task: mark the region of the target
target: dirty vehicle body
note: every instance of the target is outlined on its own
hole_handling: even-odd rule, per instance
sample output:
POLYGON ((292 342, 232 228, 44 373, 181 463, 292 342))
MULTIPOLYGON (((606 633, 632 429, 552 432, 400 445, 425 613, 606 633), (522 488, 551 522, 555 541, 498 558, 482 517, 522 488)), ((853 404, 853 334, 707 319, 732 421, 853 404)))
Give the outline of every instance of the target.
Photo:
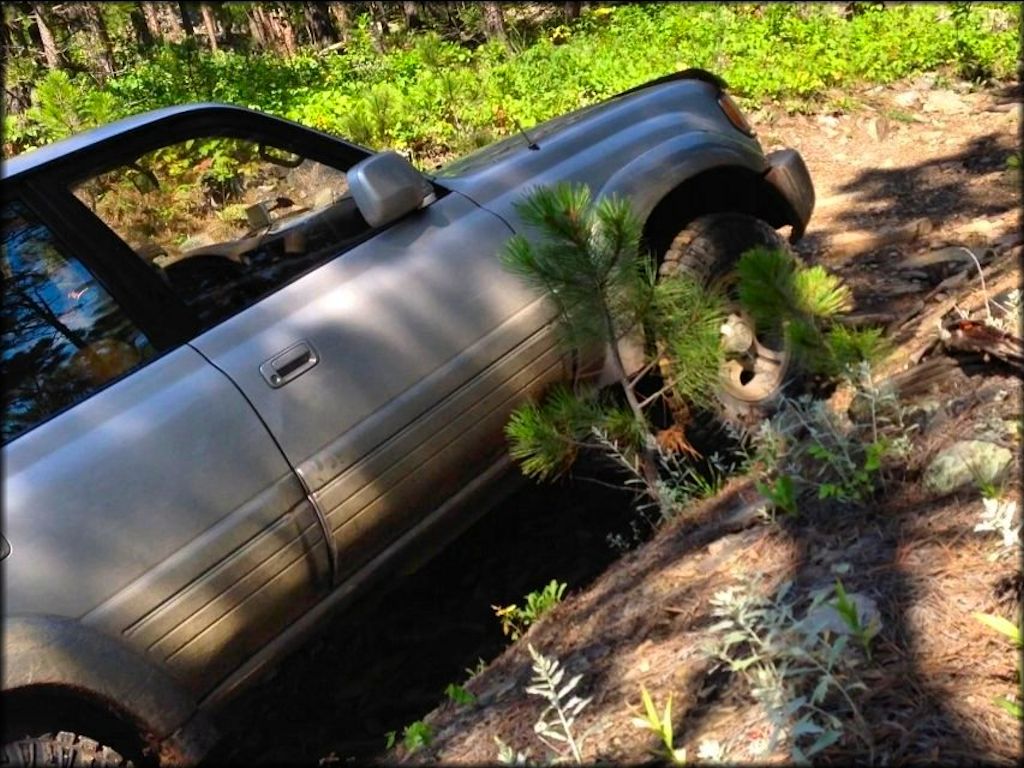
POLYGON ((531 187, 565 181, 587 183, 597 198, 615 194, 631 199, 653 252, 662 253, 689 221, 717 212, 739 212, 802 235, 814 204, 805 164, 792 149, 766 156, 715 76, 692 69, 538 126, 423 176, 394 153, 375 153, 286 121, 223 104, 176 107, 130 118, 10 160, 4 167, 5 393, 3 533, 12 551, 2 560, 5 744, 29 763, 62 744, 96 755, 96 740, 142 762, 192 763, 213 741, 210 713, 306 637, 319 621, 358 591, 434 553, 467 526, 510 474, 502 429, 513 407, 574 374, 582 360, 557 345, 550 306, 503 270, 498 257, 510 235, 524 229, 513 206, 531 187), (214 223, 228 219, 229 186, 247 174, 268 199, 234 211, 233 234, 195 235, 193 211, 205 205, 214 223), (167 193, 174 162, 206 180, 188 208, 178 220, 147 198, 167 193), (247 170, 233 178, 203 171, 209 158, 181 163, 189 147, 234 147, 248 141, 247 170))

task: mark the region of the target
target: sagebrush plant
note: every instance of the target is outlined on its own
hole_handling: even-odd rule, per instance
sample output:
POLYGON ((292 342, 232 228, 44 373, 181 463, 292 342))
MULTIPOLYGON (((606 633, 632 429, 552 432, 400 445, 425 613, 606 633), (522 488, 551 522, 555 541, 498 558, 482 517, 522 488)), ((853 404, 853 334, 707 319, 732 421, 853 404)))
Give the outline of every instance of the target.
POLYGON ((567 588, 567 584, 552 580, 541 590, 531 592, 525 596, 523 608, 513 604, 506 606, 491 606, 496 615, 501 621, 503 634, 510 637, 513 641, 518 640, 534 623, 560 603, 567 588))
POLYGON ((1017 505, 1015 500, 1003 498, 1001 494, 982 497, 982 511, 981 520, 972 528, 976 532, 994 532, 999 534, 1001 542, 1000 551, 996 552, 996 557, 1007 550, 1021 545, 1021 534, 1024 529, 1017 517, 1017 505))
POLYGON ((914 426, 907 421, 903 404, 890 384, 876 381, 869 365, 863 362, 856 367, 847 369, 847 380, 854 386, 849 414, 838 413, 825 401, 806 395, 794 398, 784 398, 778 412, 752 436, 753 459, 759 491, 788 513, 795 514, 801 496, 810 490, 818 499, 833 499, 842 503, 864 505, 888 479, 889 462, 909 454, 914 426))
MULTIPOLYGON (((557 659, 546 657, 529 644, 527 648, 532 660, 533 677, 529 686, 525 689, 526 693, 544 699, 547 703, 534 725, 534 733, 553 753, 555 762, 562 762, 569 756, 577 764, 582 764, 582 751, 585 735, 578 735, 574 728, 576 720, 591 699, 579 697, 574 691, 582 679, 582 675, 577 675, 565 682, 565 670, 557 659)), ((498 749, 498 761, 504 764, 526 765, 529 750, 519 752, 508 745, 499 737, 495 735, 494 740, 498 749)))
POLYGON ((708 629, 709 639, 704 652, 726 664, 730 670, 744 678, 753 696, 763 707, 773 729, 762 757, 772 752, 782 740, 788 742, 791 759, 802 763, 838 741, 849 728, 874 754, 870 734, 854 698, 855 692, 867 689, 859 673, 863 660, 858 652, 849 646, 849 635, 835 632, 822 617, 822 607, 827 607, 833 588, 821 589, 803 598, 791 596, 792 582, 786 582, 770 596, 762 596, 762 579, 756 577, 717 592, 711 599, 712 615, 720 620, 708 629))

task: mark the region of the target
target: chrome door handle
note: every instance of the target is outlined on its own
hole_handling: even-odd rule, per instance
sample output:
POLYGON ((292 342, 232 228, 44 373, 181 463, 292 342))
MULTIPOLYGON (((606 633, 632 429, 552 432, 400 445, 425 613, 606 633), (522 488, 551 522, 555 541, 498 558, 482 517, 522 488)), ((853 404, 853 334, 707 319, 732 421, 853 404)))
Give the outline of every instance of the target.
POLYGON ((260 366, 260 372, 269 385, 273 388, 278 388, 299 376, 314 366, 319 362, 319 358, 311 344, 307 341, 300 341, 266 361, 260 366))

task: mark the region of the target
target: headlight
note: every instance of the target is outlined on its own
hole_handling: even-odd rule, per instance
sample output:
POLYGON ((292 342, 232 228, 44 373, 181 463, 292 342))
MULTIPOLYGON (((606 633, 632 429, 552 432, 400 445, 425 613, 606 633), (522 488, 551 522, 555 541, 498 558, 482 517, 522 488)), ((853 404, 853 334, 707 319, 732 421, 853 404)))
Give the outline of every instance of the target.
POLYGON ((748 136, 754 136, 754 130, 746 119, 741 110, 728 93, 723 91, 718 98, 718 104, 733 126, 748 136))

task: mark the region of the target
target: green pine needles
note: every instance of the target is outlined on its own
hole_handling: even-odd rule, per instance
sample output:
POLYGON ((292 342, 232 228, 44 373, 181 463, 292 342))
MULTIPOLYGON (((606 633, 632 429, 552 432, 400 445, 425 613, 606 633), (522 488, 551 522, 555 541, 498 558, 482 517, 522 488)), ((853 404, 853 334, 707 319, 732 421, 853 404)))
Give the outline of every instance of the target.
POLYGON ((642 224, 625 200, 607 197, 594 205, 588 187, 564 183, 536 189, 515 207, 522 219, 541 234, 537 243, 517 234, 509 242, 503 257, 504 266, 550 298, 557 310, 564 341, 572 349, 593 349, 607 344, 610 365, 627 405, 626 411, 599 402, 595 396, 583 395, 577 403, 568 391, 556 391, 544 406, 526 406, 515 413, 509 425, 513 456, 521 460, 525 472, 541 478, 557 475, 572 462, 577 448, 597 428, 626 437, 626 452, 654 502, 661 503, 657 490, 658 472, 650 427, 634 389, 637 382, 629 380, 618 349, 619 339, 641 328, 654 300, 655 275, 652 262, 641 253, 642 224))
POLYGON ((584 348, 619 338, 637 328, 649 310, 654 294, 654 273, 650 260, 641 256, 639 245, 643 226, 624 199, 607 198, 594 205, 587 186, 563 183, 556 186, 537 188, 515 207, 526 223, 538 230, 543 239, 535 244, 519 234, 510 239, 503 258, 506 267, 549 296, 557 304, 566 343, 574 348, 584 348))
POLYGON ((833 377, 843 375, 863 361, 875 362, 889 350, 879 328, 855 329, 832 323, 839 316, 853 308, 852 292, 838 277, 829 273, 821 266, 807 267, 789 253, 762 248, 755 248, 743 254, 737 264, 737 294, 740 305, 750 314, 759 328, 780 327, 787 343, 801 366, 809 371, 833 377))

